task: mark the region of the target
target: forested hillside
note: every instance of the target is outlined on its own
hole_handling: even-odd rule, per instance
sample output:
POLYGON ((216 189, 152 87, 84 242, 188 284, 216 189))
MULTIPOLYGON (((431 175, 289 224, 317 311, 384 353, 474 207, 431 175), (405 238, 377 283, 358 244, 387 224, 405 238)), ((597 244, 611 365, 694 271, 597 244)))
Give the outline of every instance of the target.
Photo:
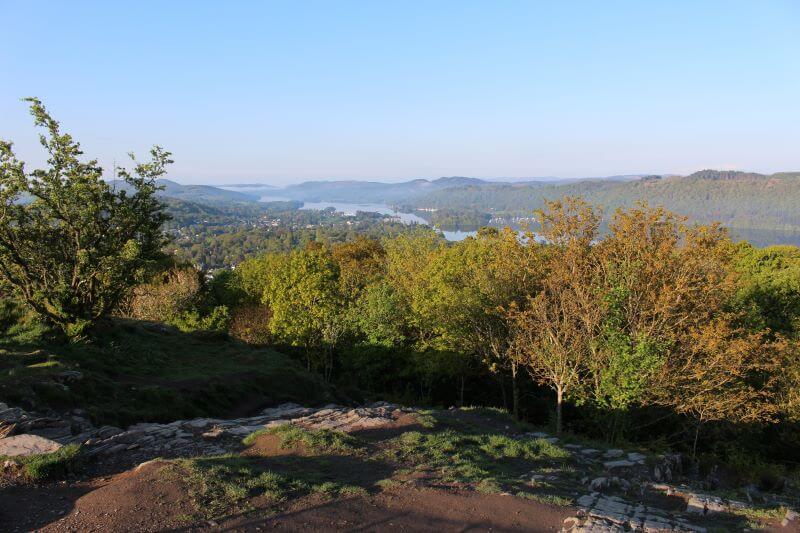
POLYGON ((724 172, 708 170, 683 177, 662 178, 653 176, 630 182, 599 180, 556 185, 548 184, 489 184, 479 187, 470 186, 445 189, 410 199, 405 203, 411 208, 481 211, 503 218, 529 215, 532 210, 541 208, 546 200, 569 196, 580 196, 595 205, 602 206, 607 213, 619 207, 630 207, 640 201, 663 206, 696 222, 705 223, 717 221, 732 229, 800 232, 800 173, 780 173, 771 175, 737 172, 724 172))

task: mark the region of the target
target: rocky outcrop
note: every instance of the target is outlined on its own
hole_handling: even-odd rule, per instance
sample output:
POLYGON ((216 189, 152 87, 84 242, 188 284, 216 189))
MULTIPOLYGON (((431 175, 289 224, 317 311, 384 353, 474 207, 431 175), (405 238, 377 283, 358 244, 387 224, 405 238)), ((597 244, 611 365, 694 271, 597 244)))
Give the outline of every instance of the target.
POLYGON ((102 461, 113 460, 118 456, 123 456, 127 462, 139 462, 158 457, 183 457, 224 454, 240 449, 243 437, 260 430, 291 422, 310 429, 327 429, 347 432, 380 428, 391 423, 409 409, 383 402, 356 408, 328 405, 321 408, 311 408, 289 403, 265 409, 257 416, 233 419, 199 418, 188 420, 179 420, 168 423, 139 423, 124 429, 111 426, 94 427, 77 414, 71 420, 37 416, 18 408, 12 408, 0 403, 0 419, 17 435, 0 438, 0 451, 7 442, 7 448, 16 450, 19 442, 51 442, 50 449, 42 445, 37 453, 44 453, 58 449, 53 447, 72 443, 82 445, 85 453, 102 461), (77 415, 79 424, 74 422, 77 415))
POLYGON ((62 447, 62 445, 49 439, 40 436, 28 434, 23 434, 0 439, 0 456, 16 457, 55 452, 62 447))
POLYGON ((596 492, 578 498, 577 503, 579 510, 578 516, 571 520, 564 530, 576 533, 589 533, 634 531, 651 532, 691 532, 704 533, 707 529, 690 523, 687 519, 673 515, 664 510, 629 502, 619 497, 603 495, 596 492))

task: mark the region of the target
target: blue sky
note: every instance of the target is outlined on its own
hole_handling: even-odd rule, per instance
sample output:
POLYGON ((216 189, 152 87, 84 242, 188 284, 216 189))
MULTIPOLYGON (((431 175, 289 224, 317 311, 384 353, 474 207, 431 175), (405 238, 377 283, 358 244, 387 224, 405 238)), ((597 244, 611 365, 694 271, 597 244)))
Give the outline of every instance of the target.
POLYGON ((0 137, 14 141, 19 155, 34 164, 42 163, 35 132, 20 97, 38 95, 65 128, 81 141, 85 151, 108 166, 132 150, 143 155, 151 144, 161 144, 175 154, 172 177, 186 183, 227 183, 258 180, 277 184, 313 179, 397 179, 459 175, 482 177, 589 176, 650 172, 683 173, 707 167, 763 171, 800 170, 800 3, 788 1, 541 2, 527 1, 452 1, 110 2, 49 2, 0 0, 0 137))

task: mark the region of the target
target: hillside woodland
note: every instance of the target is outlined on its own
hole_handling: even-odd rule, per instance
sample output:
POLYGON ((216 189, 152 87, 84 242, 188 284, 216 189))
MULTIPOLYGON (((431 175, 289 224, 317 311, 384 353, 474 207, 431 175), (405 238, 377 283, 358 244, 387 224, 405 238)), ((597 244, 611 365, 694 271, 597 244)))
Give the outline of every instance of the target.
MULTIPOLYGON (((205 273, 173 252, 168 217, 155 180, 166 172, 171 154, 155 147, 151 160, 121 171, 128 186, 115 188, 103 180, 96 162, 82 163, 80 147, 36 101, 30 106, 50 158, 47 169, 28 171, 7 142, 0 147, 0 399, 29 410, 78 408, 93 425, 167 422, 177 416, 229 416, 289 400, 304 404, 388 401, 415 406, 496 408, 506 412, 504 436, 453 436, 460 419, 427 420, 441 433, 404 435, 369 459, 408 461, 429 472, 449 473, 439 481, 474 483, 493 478, 483 489, 497 492, 525 472, 457 462, 491 451, 501 466, 507 458, 558 462, 568 456, 549 441, 519 441, 508 425, 533 423, 559 438, 574 438, 662 452, 680 452, 711 487, 753 484, 774 492, 795 485, 800 448, 800 249, 793 246, 758 247, 733 242, 725 228, 712 220, 745 221, 748 215, 722 208, 723 198, 745 196, 741 177, 693 178, 558 187, 558 192, 583 192, 542 202, 530 213, 537 236, 487 227, 461 242, 447 243, 437 232, 421 229, 346 233, 332 239, 330 229, 305 239, 284 233, 281 245, 235 258, 236 268, 205 273), (658 204, 709 205, 708 224, 693 223, 658 204), (681 193, 688 182, 715 182, 727 193, 700 198, 681 193), (652 204, 623 200, 622 191, 647 191, 652 204), (622 205, 609 213, 595 204, 622 205), (61 385, 42 385, 58 375, 61 385)), ((206 489, 240 501, 224 476, 248 476, 246 458, 221 456, 208 463, 179 463, 180 472, 192 472, 206 489)), ((294 433, 270 436, 365 459, 356 442, 338 434, 294 433)), ((773 226, 791 225, 797 209, 789 205, 795 175, 748 181, 761 186, 787 214, 773 226)), ((510 212, 527 209, 526 188, 503 185, 479 189, 510 212)), ((256 470, 239 485, 267 493, 290 486, 256 470)), ((175 203, 185 220, 215 216, 212 208, 175 203)), ((470 187, 450 200, 470 204, 470 187)), ((294 210, 272 205, 282 217, 294 210)), ((314 492, 312 483, 291 489, 314 492)), ((330 485, 332 495, 346 489, 330 485)))

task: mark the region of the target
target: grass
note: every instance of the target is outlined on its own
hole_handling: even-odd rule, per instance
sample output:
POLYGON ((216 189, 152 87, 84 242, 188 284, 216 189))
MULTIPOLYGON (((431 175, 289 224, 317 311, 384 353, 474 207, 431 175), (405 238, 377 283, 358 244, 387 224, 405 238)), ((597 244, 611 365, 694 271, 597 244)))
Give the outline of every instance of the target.
POLYGON ((363 441, 345 432, 329 430, 311 430, 289 423, 258 431, 245 437, 243 444, 251 446, 260 435, 274 435, 279 437, 281 446, 288 449, 297 445, 301 445, 310 451, 320 453, 324 452, 353 453, 363 446, 363 441))
POLYGON ((476 483, 489 479, 501 479, 516 478, 521 474, 520 470, 530 470, 534 463, 563 461, 570 455, 560 448, 542 439, 532 439, 516 440, 508 436, 488 433, 480 434, 466 434, 448 429, 437 433, 407 432, 396 438, 391 453, 396 460, 422 465, 439 471, 443 480, 476 483))
POLYGON ((179 475, 188 483, 190 496, 199 512, 207 518, 220 518, 235 509, 245 511, 252 510, 251 498, 264 498, 268 504, 278 504, 288 499, 311 494, 320 494, 330 498, 366 494, 366 489, 326 478, 324 462, 307 457, 300 462, 295 458, 271 462, 272 469, 261 459, 229 455, 212 457, 176 460, 170 473, 179 475))
POLYGON ((123 426, 140 421, 164 421, 202 416, 225 416, 242 403, 255 398, 264 403, 290 401, 312 404, 336 399, 329 387, 290 358, 269 349, 252 347, 231 339, 188 334, 160 325, 126 320, 114 320, 105 326, 94 341, 75 344, 54 344, 40 338, 21 341, 20 335, 0 337, 0 398, 13 405, 61 410, 80 407, 86 411, 95 423, 123 426), (61 383, 57 374, 66 370, 79 370, 84 376, 80 380, 61 383))
POLYGON ((77 472, 82 462, 80 446, 76 444, 69 444, 54 452, 23 457, 0 457, 0 463, 9 460, 19 465, 28 479, 35 482, 51 481, 64 479, 69 475, 77 472))

